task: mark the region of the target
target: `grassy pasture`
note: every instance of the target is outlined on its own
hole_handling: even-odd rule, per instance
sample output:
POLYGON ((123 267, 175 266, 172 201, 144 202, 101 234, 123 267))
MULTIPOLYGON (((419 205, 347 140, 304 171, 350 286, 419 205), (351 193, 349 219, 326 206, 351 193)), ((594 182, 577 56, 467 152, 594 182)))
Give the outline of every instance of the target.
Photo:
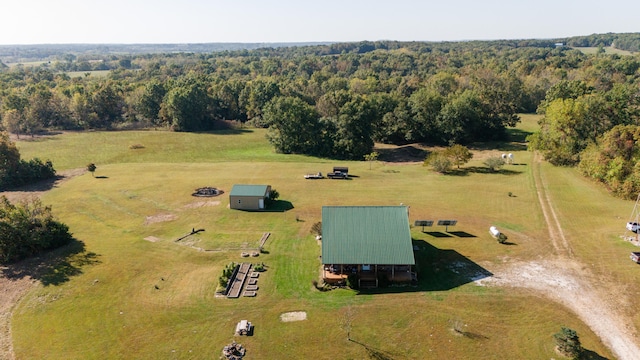
MULTIPOLYGON (((469 171, 446 176, 432 173, 418 163, 373 163, 371 171, 367 162, 337 162, 309 157, 274 154, 265 139, 263 129, 237 132, 193 134, 150 131, 69 133, 17 143, 24 158, 50 158, 58 170, 82 167, 93 161, 99 166, 94 179, 89 173, 68 180, 44 195, 43 199, 94 256, 85 262, 86 254, 69 255, 73 275, 55 285, 39 285, 17 306, 12 323, 16 356, 21 359, 95 359, 99 358, 148 359, 198 359, 218 357, 223 346, 232 340, 236 321, 247 318, 255 324, 255 335, 236 339, 248 348, 248 359, 299 358, 332 359, 504 359, 556 358, 552 336, 562 325, 576 329, 585 347, 601 356, 613 358, 596 336, 566 308, 525 291, 479 286, 447 265, 463 261, 484 272, 505 259, 542 259, 552 251, 535 191, 532 154, 510 144, 476 148, 476 157, 466 167, 469 171), (396 205, 402 203, 410 205, 410 219, 458 219, 458 225, 448 229, 471 237, 447 236, 441 228, 412 228, 421 280, 418 287, 359 294, 345 289, 322 293, 312 288, 311 281, 318 278, 320 247, 308 231, 320 217, 322 205, 396 205), (258 297, 232 300, 213 297, 222 268, 231 261, 241 262, 240 249, 255 247, 264 231, 273 233, 266 245, 267 253, 251 260, 265 263, 269 269, 260 276, 258 297), (254 213, 228 210, 228 193, 234 183, 270 183, 294 208, 285 212, 254 213), (303 180, 304 172, 327 172, 337 164, 349 166, 353 180, 303 180), (482 171, 484 158, 511 151, 517 160, 500 173, 482 171), (200 186, 214 186, 226 191, 223 196, 199 199, 189 195, 200 186), (500 246, 487 234, 489 225, 496 225, 509 235, 512 246, 500 246), (306 321, 282 323, 278 315, 290 311, 307 311, 306 321), (349 308, 352 314, 351 342, 341 327, 349 308), (194 228, 205 228, 204 232, 177 243, 173 241, 194 228), (463 324, 465 336, 456 335, 450 328, 457 321, 463 324), (143 144, 143 149, 129 149, 132 144, 143 144), (143 239, 156 236, 156 243, 143 239)), ((552 167, 539 165, 575 255, 618 290, 639 296, 628 284, 638 283, 637 270, 627 257, 631 245, 618 239, 634 203, 617 200, 570 169, 552 167)), ((513 135, 520 138, 535 127, 536 116, 528 116, 513 135)))
POLYGON ((91 77, 98 77, 100 78, 108 76, 111 70, 92 70, 90 71, 75 71, 67 72, 67 75, 72 78, 79 77, 83 77, 83 78, 87 75, 85 74, 90 74, 91 77))
MULTIPOLYGON (((625 50, 613 48, 614 47, 604 47, 605 53, 608 54, 629 55, 633 55, 633 52, 625 50)), ((597 47, 576 47, 574 48, 579 50, 585 54, 595 54, 597 53, 599 48, 597 47)))

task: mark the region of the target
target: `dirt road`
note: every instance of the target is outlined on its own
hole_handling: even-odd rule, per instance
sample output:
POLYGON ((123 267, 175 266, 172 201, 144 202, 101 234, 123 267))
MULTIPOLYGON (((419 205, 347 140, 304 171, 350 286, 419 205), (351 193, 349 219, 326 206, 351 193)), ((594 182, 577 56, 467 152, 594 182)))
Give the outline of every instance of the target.
MULTIPOLYGON (((550 194, 546 190, 546 182, 540 170, 540 157, 536 153, 532 167, 538 198, 549 232, 549 238, 556 253, 547 260, 526 262, 518 261, 507 261, 497 268, 489 264, 485 265, 495 276, 479 281, 485 284, 492 285, 525 288, 565 306, 575 313, 603 342, 619 360, 634 360, 639 358, 640 350, 636 336, 637 332, 633 324, 621 314, 618 306, 604 287, 597 283, 594 276, 574 258, 572 249, 563 232, 561 224, 555 212, 550 194)), ((618 298, 624 294, 613 294, 618 298)))

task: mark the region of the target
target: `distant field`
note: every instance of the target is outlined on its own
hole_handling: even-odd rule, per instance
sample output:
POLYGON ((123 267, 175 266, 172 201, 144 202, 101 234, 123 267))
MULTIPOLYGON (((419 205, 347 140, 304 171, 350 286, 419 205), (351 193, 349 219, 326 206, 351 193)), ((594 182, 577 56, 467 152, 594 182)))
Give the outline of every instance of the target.
MULTIPOLYGON (((454 266, 462 260, 486 271, 508 259, 544 259, 550 252, 547 230, 537 200, 532 171, 533 154, 518 143, 503 143, 476 151, 476 156, 466 167, 469 171, 447 176, 433 173, 419 163, 375 162, 340 162, 304 156, 275 154, 264 138, 265 130, 249 129, 243 131, 195 134, 152 131, 68 133, 17 143, 23 157, 50 158, 58 170, 80 168, 91 162, 97 163, 96 179, 87 173, 69 180, 44 195, 43 202, 53 205, 53 211, 94 256, 73 255, 57 272, 72 274, 55 285, 39 285, 17 306, 13 321, 14 348, 18 359, 207 359, 219 357, 223 346, 231 342, 236 322, 246 318, 255 324, 254 336, 235 339, 246 347, 249 359, 556 359, 552 335, 565 325, 577 330, 584 347, 605 358, 614 358, 594 333, 566 308, 523 290, 475 285, 470 278, 475 274, 460 272, 454 266), (376 293, 359 293, 343 289, 322 293, 314 289, 311 280, 318 279, 320 248, 309 230, 320 218, 322 205, 396 205, 402 203, 410 205, 410 219, 458 219, 455 229, 473 237, 436 237, 412 227, 421 279, 417 288, 393 288, 376 293), (259 277, 258 297, 232 300, 213 297, 222 268, 230 262, 241 262, 240 249, 255 247, 263 232, 271 232, 264 255, 250 260, 265 263, 268 270, 259 277), (284 212, 241 212, 228 209, 228 193, 234 183, 270 184, 279 191, 281 200, 290 202, 294 209, 284 212), (302 174, 330 170, 333 165, 346 165, 355 176, 352 180, 304 180, 302 174), (516 163, 495 174, 481 171, 483 158, 513 152, 516 163), (220 197, 196 198, 190 194, 200 186, 215 186, 228 192, 220 197), (513 245, 499 245, 487 232, 492 224, 504 229, 513 245), (307 311, 307 321, 285 323, 278 320, 281 312, 307 311), (350 342, 342 325, 349 310, 353 315, 350 342), (193 228, 206 229, 188 241, 174 242, 193 228), (456 335, 451 329, 454 322, 463 323, 467 336, 456 335), (132 144, 143 144, 143 149, 129 149, 132 144)), ((597 274, 621 285, 632 299, 640 295, 636 289, 622 285, 640 281, 637 270, 627 257, 631 246, 617 238, 634 203, 612 199, 602 188, 582 178, 575 170, 541 165, 548 183, 550 192, 558 200, 556 209, 577 256, 597 274)), ((512 138, 521 139, 536 128, 538 116, 526 114, 512 138)))
MULTIPOLYGON (((633 55, 633 52, 628 51, 614 48, 612 47, 604 47, 605 51, 605 53, 610 54, 629 55, 633 55)), ((575 47, 575 49, 577 49, 581 51, 586 54, 596 54, 599 48, 597 47, 575 47)))
POLYGON ((93 71, 75 71, 67 72, 67 75, 73 78, 76 77, 84 77, 88 75, 94 77, 106 77, 110 72, 110 70, 97 70, 93 71))
POLYGON ((48 61, 29 61, 31 62, 26 62, 10 63, 6 63, 4 64, 10 67, 13 67, 18 65, 22 65, 26 67, 32 67, 39 66, 43 64, 50 62, 48 61))

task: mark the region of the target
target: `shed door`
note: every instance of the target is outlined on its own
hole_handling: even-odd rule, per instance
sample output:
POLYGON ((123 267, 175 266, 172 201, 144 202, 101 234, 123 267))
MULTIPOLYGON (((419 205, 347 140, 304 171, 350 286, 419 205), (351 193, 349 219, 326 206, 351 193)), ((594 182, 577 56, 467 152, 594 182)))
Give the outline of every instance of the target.
POLYGON ((260 198, 259 201, 259 209, 264 209, 264 198, 260 198))

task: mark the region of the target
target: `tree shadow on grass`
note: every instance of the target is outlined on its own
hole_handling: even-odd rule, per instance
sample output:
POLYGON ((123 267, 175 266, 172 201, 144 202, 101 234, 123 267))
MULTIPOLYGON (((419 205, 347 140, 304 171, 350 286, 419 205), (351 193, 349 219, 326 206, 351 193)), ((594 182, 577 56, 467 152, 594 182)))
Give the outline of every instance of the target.
POLYGON ((483 174, 508 175, 518 175, 524 173, 521 171, 516 171, 508 169, 503 168, 495 171, 487 167, 472 166, 466 167, 458 169, 453 169, 445 175, 458 176, 467 176, 472 173, 483 174))
POLYGON ((428 151, 420 148, 415 145, 405 145, 394 148, 375 149, 379 154, 378 160, 391 163, 416 162, 423 161, 429 153, 428 151))
POLYGON ((41 255, 10 264, 0 269, 2 276, 8 279, 19 279, 27 277, 40 281, 44 286, 55 285, 59 285, 70 280, 71 277, 79 275, 83 273, 83 267, 100 263, 98 254, 91 252, 86 252, 85 247, 83 242, 75 239, 70 243, 60 248, 41 255))
POLYGON ((517 128, 509 128, 506 130, 510 141, 523 144, 526 142, 526 138, 533 133, 528 131, 525 131, 521 129, 517 128))
POLYGON ((608 358, 604 357, 593 351, 586 349, 583 348, 582 354, 580 355, 579 359, 584 360, 609 360, 608 358))
POLYGON ((0 189, 0 191, 9 191, 14 192, 12 191, 29 192, 39 192, 46 191, 50 190, 55 187, 55 183, 65 178, 64 176, 57 175, 49 179, 45 179, 33 183, 15 187, 9 187, 5 189, 0 189))
POLYGON ((392 353, 379 349, 373 347, 355 340, 351 339, 349 339, 350 341, 360 345, 364 347, 366 351, 369 358, 369 359, 376 360, 392 360, 394 359, 394 355, 392 353))
POLYGON ((192 133, 201 134, 227 135, 240 135, 254 132, 254 130, 249 128, 236 128, 222 122, 218 122, 215 129, 208 131, 195 131, 192 133))

